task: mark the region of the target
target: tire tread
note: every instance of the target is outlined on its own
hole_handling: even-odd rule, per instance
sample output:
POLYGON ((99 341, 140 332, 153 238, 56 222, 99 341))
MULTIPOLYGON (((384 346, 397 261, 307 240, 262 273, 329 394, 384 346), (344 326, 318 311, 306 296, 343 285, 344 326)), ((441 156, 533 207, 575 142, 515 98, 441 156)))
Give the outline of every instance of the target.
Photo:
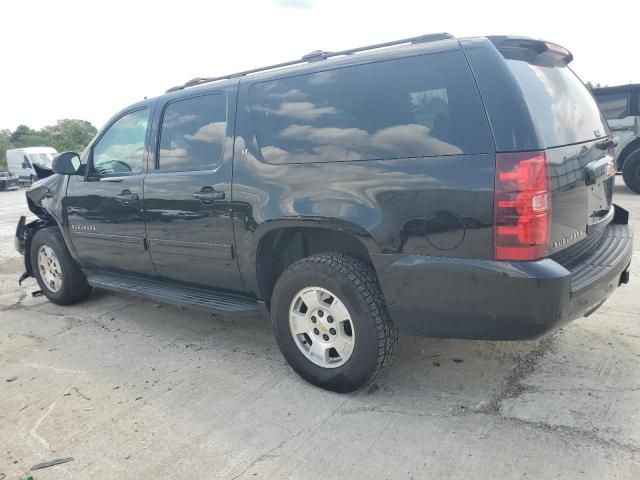
POLYGON ((377 361, 372 373, 365 385, 370 385, 377 379, 391 362, 397 349, 399 336, 398 331, 392 320, 385 302, 381 288, 373 268, 362 260, 352 255, 340 253, 323 253, 306 257, 290 265, 280 277, 274 289, 274 293, 279 291, 278 284, 283 278, 299 270, 303 271, 327 268, 342 275, 350 281, 364 300, 375 325, 377 337, 377 361))
POLYGON ((83 300, 89 295, 91 288, 81 270, 71 256, 67 248, 63 238, 59 230, 55 225, 38 230, 35 234, 32 240, 31 247, 31 254, 32 270, 37 281, 44 295, 52 302, 61 305, 69 305, 77 303, 83 300), (43 243, 53 248, 57 255, 64 273, 62 290, 56 294, 49 291, 43 283, 40 277, 37 264, 37 250, 43 243))

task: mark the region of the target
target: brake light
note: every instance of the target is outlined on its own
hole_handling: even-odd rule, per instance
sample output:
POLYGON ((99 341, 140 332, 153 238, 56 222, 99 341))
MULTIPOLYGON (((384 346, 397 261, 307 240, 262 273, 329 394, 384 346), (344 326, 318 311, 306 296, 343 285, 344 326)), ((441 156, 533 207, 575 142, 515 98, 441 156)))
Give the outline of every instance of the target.
POLYGON ((544 257, 550 245, 551 207, 551 194, 548 168, 545 152, 525 152, 521 153, 497 153, 496 158, 495 193, 494 202, 494 252, 496 260, 534 260, 544 257))

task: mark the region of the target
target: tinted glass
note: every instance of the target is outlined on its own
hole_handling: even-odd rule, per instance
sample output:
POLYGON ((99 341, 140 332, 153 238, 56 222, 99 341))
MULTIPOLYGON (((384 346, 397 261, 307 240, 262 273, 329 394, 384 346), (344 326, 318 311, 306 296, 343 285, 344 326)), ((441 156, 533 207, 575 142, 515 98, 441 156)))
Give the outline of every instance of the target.
POLYGON ((385 61, 286 78, 252 85, 250 92, 252 114, 257 137, 264 160, 272 163, 322 162, 430 156, 491 152, 493 147, 483 108, 467 65, 461 52, 449 52, 409 58, 385 61))
POLYGON ((599 94, 595 96, 606 119, 622 119, 628 115, 628 97, 627 93, 614 93, 610 94, 599 94))
POLYGON ((214 94, 190 98, 170 103, 165 110, 162 123, 159 157, 159 170, 164 171, 171 171, 209 169, 214 167, 220 160, 222 156, 226 134, 226 97, 222 94, 214 94))
POLYGON ((546 147, 552 147, 582 142, 606 135, 607 130, 597 104, 585 86, 567 66, 543 66, 529 63, 525 61, 509 59, 505 61, 521 87, 526 102, 546 147))
POLYGON ((99 175, 124 175, 142 172, 145 150, 145 140, 149 114, 149 110, 145 108, 125 115, 112 124, 93 148, 93 170, 99 175))

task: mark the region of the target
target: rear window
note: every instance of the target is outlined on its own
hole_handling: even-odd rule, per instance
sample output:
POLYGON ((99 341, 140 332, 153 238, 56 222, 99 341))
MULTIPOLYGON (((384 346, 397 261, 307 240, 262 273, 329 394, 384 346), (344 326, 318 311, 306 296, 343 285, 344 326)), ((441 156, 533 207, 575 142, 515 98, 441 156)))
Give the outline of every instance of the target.
POLYGON ((513 59, 506 59, 507 64, 521 87, 528 107, 546 147, 552 147, 582 142, 605 136, 607 130, 597 104, 587 89, 577 76, 566 66, 544 66, 513 59))
POLYGON ((618 119, 622 119, 629 115, 628 106, 628 95, 625 91, 621 93, 597 94, 596 98, 604 115, 607 120, 618 119))
POLYGON ((484 111, 468 67, 461 52, 443 53, 385 61, 319 72, 255 84, 250 89, 251 109, 258 142, 264 159, 271 163, 324 162, 434 156, 492 152, 493 146, 484 111))

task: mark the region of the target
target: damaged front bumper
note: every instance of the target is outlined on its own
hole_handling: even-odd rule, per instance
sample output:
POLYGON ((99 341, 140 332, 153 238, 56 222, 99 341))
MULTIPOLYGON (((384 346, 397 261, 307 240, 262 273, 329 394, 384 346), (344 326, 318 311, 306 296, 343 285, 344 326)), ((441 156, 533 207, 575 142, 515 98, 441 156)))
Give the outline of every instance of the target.
POLYGON ((16 228, 16 232, 14 240, 14 244, 16 249, 24 258, 25 272, 20 277, 18 283, 20 284, 27 278, 33 275, 30 258, 30 250, 31 242, 34 232, 47 225, 40 218, 26 224, 26 218, 21 215, 16 228))
POLYGON ((25 228, 26 218, 25 216, 21 216, 18 222, 14 242, 15 247, 18 252, 22 255, 24 255, 26 239, 25 238, 25 228))

